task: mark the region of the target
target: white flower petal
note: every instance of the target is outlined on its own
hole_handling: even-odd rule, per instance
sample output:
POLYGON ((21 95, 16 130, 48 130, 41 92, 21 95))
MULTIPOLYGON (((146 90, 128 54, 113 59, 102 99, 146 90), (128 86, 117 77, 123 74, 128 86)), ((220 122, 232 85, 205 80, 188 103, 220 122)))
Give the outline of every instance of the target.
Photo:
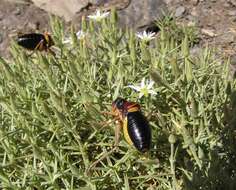
POLYGON ((129 85, 127 86, 139 92, 139 98, 141 98, 143 96, 148 97, 149 94, 153 94, 152 95, 158 94, 152 89, 154 84, 154 81, 151 80, 146 83, 145 80, 145 78, 142 78, 142 80, 140 84, 140 86, 129 85))
POLYGON ((139 94, 139 99, 143 97, 144 94, 142 92, 140 93, 139 94))
POLYGON ((141 88, 144 88, 145 86, 145 78, 143 78, 141 82, 141 88))
POLYGON ((72 43, 72 39, 70 38, 64 38, 66 39, 62 41, 63 44, 72 43))
POLYGON ((140 87, 131 85, 129 85, 127 86, 137 91, 140 91, 140 87))
POLYGON ((156 95, 158 93, 153 90, 148 90, 148 93, 151 94, 156 95))
POLYGON ((144 36, 140 33, 137 33, 136 35, 137 37, 142 39, 143 37, 144 36))
POLYGON ((149 32, 143 31, 142 33, 140 32, 136 33, 136 36, 142 40, 145 41, 149 41, 155 38, 156 33, 149 32))
POLYGON ((100 10, 97 10, 95 14, 91 15, 88 16, 88 18, 96 21, 100 21, 102 19, 106 17, 110 14, 109 12, 105 12, 101 13, 100 10))
POLYGON ((104 12, 101 16, 104 18, 108 16, 110 13, 108 12, 104 12))
POLYGON ((153 87, 154 83, 154 81, 150 81, 147 87, 149 89, 151 89, 153 87))
POLYGON ((152 38, 155 38, 153 37, 157 34, 155 33, 149 32, 151 33, 149 33, 146 35, 152 38))
POLYGON ((76 35, 78 39, 82 39, 86 37, 85 36, 86 34, 81 30, 77 32, 76 35))

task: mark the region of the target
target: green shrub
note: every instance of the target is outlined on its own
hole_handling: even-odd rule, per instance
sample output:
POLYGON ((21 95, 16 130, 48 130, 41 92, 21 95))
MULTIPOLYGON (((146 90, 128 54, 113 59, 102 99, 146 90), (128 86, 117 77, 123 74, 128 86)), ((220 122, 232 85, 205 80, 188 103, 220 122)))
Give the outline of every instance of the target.
POLYGON ((229 61, 218 60, 209 49, 203 49, 199 56, 193 57, 190 53, 189 48, 196 38, 184 27, 178 29, 182 37, 179 39, 170 35, 164 26, 157 37, 150 43, 138 40, 133 31, 119 29, 116 24, 114 11, 110 19, 105 19, 97 23, 83 20, 82 27, 87 36, 82 40, 77 39, 73 27, 71 32, 72 44, 66 45, 62 43, 65 33, 62 23, 58 19, 53 19, 52 26, 52 32, 57 48, 55 57, 47 53, 35 52, 31 57, 25 51, 13 44, 12 49, 12 58, 8 60, 0 59, 0 109, 1 113, 0 122, 0 181, 1 188, 10 189, 143 189, 232 189, 236 186, 235 170, 236 142, 235 122, 236 100, 235 81, 230 78, 228 67, 229 61), (100 113, 104 111, 110 111, 112 101, 119 96, 141 103, 143 113, 148 116, 152 132, 152 149, 148 154, 142 155, 124 141, 122 137, 117 151, 99 163, 88 175, 85 171, 92 163, 114 146, 114 123, 106 127, 101 124, 113 118, 100 113), (143 78, 155 80, 154 89, 158 95, 150 95, 139 98, 139 93, 126 86, 139 84, 143 78))

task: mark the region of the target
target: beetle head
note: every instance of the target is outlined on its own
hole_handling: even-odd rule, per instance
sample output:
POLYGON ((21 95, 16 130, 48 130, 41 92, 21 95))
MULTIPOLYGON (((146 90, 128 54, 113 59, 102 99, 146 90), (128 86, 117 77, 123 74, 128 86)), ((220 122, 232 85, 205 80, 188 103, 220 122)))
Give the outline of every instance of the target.
POLYGON ((113 109, 117 109, 122 110, 124 109, 124 105, 126 101, 126 100, 120 97, 118 97, 114 102, 113 100, 112 107, 113 109))
POLYGON ((47 47, 50 47, 54 45, 54 42, 51 36, 48 32, 45 32, 44 35, 45 38, 47 43, 47 47))

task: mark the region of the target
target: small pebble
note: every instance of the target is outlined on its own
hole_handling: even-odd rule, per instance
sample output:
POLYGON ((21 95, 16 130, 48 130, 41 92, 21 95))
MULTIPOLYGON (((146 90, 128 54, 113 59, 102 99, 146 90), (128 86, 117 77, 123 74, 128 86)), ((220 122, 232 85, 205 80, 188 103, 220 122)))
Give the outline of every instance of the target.
POLYGON ((187 17, 186 17, 189 21, 197 24, 198 22, 198 21, 197 17, 195 17, 191 15, 187 15, 187 17))
POLYGON ((181 6, 177 8, 175 12, 175 17, 180 17, 184 15, 182 14, 184 14, 186 10, 185 7, 181 6))
POLYGON ((190 49, 190 53, 192 56, 196 56, 200 54, 202 50, 199 46, 195 46, 190 49))
POLYGON ((34 23, 35 22, 28 22, 27 25, 27 27, 33 30, 38 30, 39 29, 39 25, 38 22, 34 23))
POLYGON ((172 3, 172 0, 165 0, 165 3, 168 4, 172 3))
POLYGON ((231 43, 235 41, 235 37, 233 33, 227 32, 220 37, 221 41, 223 41, 225 43, 231 43))
POLYGON ((236 16, 236 10, 232 10, 234 11, 229 11, 228 14, 230 16, 236 16))
POLYGON ((203 29, 205 28, 201 29, 202 34, 206 35, 210 37, 214 37, 217 36, 217 35, 213 29, 203 29))
POLYGON ((1 12, 0 15, 0 21, 3 20, 4 16, 1 12))
POLYGON ((232 0, 228 2, 231 4, 231 5, 236 7, 236 1, 234 0, 232 0))
POLYGON ((192 4, 195 6, 198 5, 199 1, 200 0, 192 0, 192 4))
POLYGON ((230 3, 226 2, 222 5, 227 8, 231 6, 230 3))
POLYGON ((0 32, 0 45, 3 41, 3 36, 0 32))
POLYGON ((98 6, 103 5, 110 2, 108 1, 110 0, 90 0, 89 2, 94 5, 98 6))
POLYGON ((198 13, 196 9, 195 10, 195 6, 191 11, 190 14, 193 16, 198 17, 198 13))
POLYGON ((13 12, 14 15, 20 15, 21 13, 21 9, 18 7, 16 7, 16 8, 13 12))
POLYGON ((235 66, 236 66, 236 55, 234 55, 230 57, 231 59, 231 64, 235 66))

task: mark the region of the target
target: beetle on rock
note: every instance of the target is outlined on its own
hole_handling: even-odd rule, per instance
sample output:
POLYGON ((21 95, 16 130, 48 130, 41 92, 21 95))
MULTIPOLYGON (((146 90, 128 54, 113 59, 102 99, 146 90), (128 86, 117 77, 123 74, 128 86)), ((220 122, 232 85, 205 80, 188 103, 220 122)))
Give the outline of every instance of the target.
POLYGON ((32 50, 47 51, 53 53, 50 49, 50 47, 54 45, 54 42, 52 38, 49 34, 50 33, 45 32, 44 34, 38 33, 29 33, 27 34, 19 35, 17 40, 17 44, 25 48, 25 49, 32 50))

